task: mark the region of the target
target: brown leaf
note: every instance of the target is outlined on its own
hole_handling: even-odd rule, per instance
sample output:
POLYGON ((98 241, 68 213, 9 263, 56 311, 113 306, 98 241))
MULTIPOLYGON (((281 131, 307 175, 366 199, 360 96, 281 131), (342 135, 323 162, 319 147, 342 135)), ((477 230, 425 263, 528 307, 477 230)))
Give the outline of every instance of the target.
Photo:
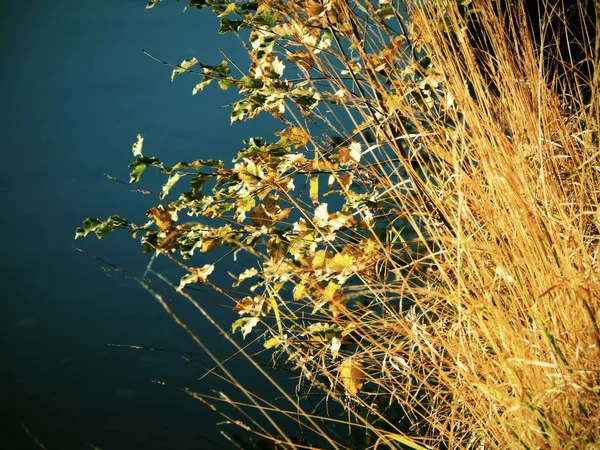
POLYGON ((274 219, 270 213, 266 209, 263 204, 260 204, 256 207, 255 207, 250 217, 253 223, 259 226, 264 226, 269 227, 274 224, 274 219))
POLYGON ((299 50, 287 56, 287 59, 291 62, 295 63, 307 70, 310 70, 314 65, 314 59, 311 54, 305 51, 299 50))
POLYGON ((173 207, 164 207, 164 205, 159 205, 148 210, 146 214, 150 218, 154 221, 158 228, 162 231, 170 230, 173 226, 174 222, 177 221, 177 210, 173 207))

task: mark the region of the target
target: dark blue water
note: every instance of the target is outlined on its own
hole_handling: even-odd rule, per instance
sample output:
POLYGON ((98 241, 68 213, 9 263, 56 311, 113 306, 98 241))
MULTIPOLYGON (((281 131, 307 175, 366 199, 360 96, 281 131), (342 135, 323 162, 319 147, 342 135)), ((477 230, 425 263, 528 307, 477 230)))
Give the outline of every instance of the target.
MULTIPOLYGON (((275 125, 267 121, 230 125, 228 108, 220 108, 235 97, 212 86, 197 97, 190 94, 197 80, 184 75, 170 83, 171 70, 142 55, 141 48, 173 63, 195 56, 207 64, 218 64, 222 59, 219 48, 247 68, 244 57, 235 38, 217 35, 218 21, 209 11, 189 10, 183 14, 184 3, 166 1, 151 10, 145 10, 145 1, 104 0, 100 1, 4 2, 0 20, 2 115, 0 141, 2 160, 1 192, 2 200, 1 241, 2 313, 0 317, 0 413, 3 417, 0 448, 38 448, 24 430, 24 426, 49 449, 90 448, 90 444, 102 449, 178 449, 219 448, 215 441, 223 443, 214 427, 219 418, 202 404, 178 392, 150 382, 156 379, 206 392, 224 387, 213 379, 197 380, 203 371, 182 359, 182 352, 198 352, 198 348, 149 295, 122 272, 108 271, 101 263, 73 249, 75 245, 134 274, 142 274, 150 256, 141 254, 139 244, 124 233, 106 236, 100 243, 93 238, 74 241, 74 229, 88 216, 103 218, 116 213, 135 221, 145 222, 144 211, 156 203, 156 198, 131 192, 129 186, 107 181, 104 172, 127 181, 132 145, 138 132, 145 136, 145 153, 171 163, 199 158, 231 159, 241 147, 243 138, 255 135, 269 136, 275 125), (132 344, 171 350, 167 352, 139 352, 109 344, 132 344)), ((173 306, 218 354, 225 356, 233 352, 207 323, 179 298, 172 298, 173 306)), ((229 309, 212 304, 223 300, 207 295, 202 297, 208 309, 226 323, 236 318, 229 309)), ((140 187, 157 190, 159 178, 149 175, 140 187)), ((212 363, 201 355, 187 355, 207 366, 212 363)), ((198 266, 210 261, 199 257, 193 262, 198 266)), ((242 371, 242 365, 233 365, 234 370, 242 371)))

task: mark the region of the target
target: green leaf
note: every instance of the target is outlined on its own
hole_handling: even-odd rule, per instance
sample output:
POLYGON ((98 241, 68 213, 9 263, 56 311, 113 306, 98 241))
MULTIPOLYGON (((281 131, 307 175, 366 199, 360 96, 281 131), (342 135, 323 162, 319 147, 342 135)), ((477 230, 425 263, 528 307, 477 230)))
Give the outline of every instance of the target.
POLYGON ((226 16, 234 12, 238 8, 239 8, 237 4, 235 3, 230 3, 226 8, 221 11, 221 8, 214 8, 215 13, 219 9, 217 16, 220 17, 226 16))
POLYGON ((430 56, 425 56, 418 60, 417 64, 421 66, 424 69, 428 69, 431 67, 432 61, 430 56))
POLYGON ((185 175, 181 173, 177 172, 173 172, 169 177, 167 183, 163 184, 162 191, 160 195, 160 199, 164 199, 168 194, 172 187, 185 175))
POLYGON ((317 45, 318 50, 324 50, 330 47, 334 36, 332 32, 328 30, 325 30, 321 36, 317 45))
POLYGON ((221 75, 226 75, 230 74, 230 69, 226 60, 223 60, 219 65, 208 68, 208 71, 213 71, 221 75))
MULTIPOLYGON (((190 8, 194 7, 200 9, 206 7, 213 7, 214 10, 222 9, 222 5, 224 4, 223 0, 190 0, 190 3, 184 8, 184 12, 185 11, 190 8)), ((252 4, 253 2, 248 3, 244 3, 239 5, 237 5, 243 9, 250 9, 246 5, 252 4)))
POLYGON ((231 31, 236 32, 241 28, 245 21, 241 20, 231 20, 226 18, 222 18, 220 22, 220 27, 218 31, 219 34, 224 34, 231 31))
POLYGON ((232 161, 237 161, 246 158, 267 154, 271 156, 282 156, 290 153, 290 149, 285 140, 280 139, 277 143, 263 143, 261 137, 254 137, 244 141, 244 143, 249 144, 249 146, 240 151, 232 161))
POLYGON ((130 183, 137 183, 145 169, 149 166, 156 166, 161 167, 162 163, 158 159, 153 157, 151 158, 142 156, 137 158, 136 161, 132 162, 129 166, 135 168, 130 174, 130 183))
POLYGON ((218 81, 219 87, 223 90, 227 90, 236 85, 236 80, 232 79, 223 79, 218 81))
POLYGON ((272 26, 277 22, 277 18, 276 14, 272 11, 268 10, 256 15, 252 20, 253 24, 258 25, 272 26))
POLYGON ((311 111, 318 103, 320 97, 318 93, 311 88, 295 88, 291 93, 295 101, 297 106, 303 111, 307 113, 311 111))
POLYGON ((190 0, 189 4, 184 8, 184 12, 185 11, 190 8, 194 7, 200 9, 209 6, 209 3, 205 0, 190 0))
POLYGON ((244 338, 251 332, 254 327, 259 321, 259 317, 242 317, 234 322, 232 325, 232 332, 236 332, 239 328, 244 338))
POLYGON ((245 89, 250 90, 256 89, 260 89, 264 86, 264 82, 260 79, 256 78, 249 78, 248 76, 244 76, 241 80, 245 89))
POLYGON ((226 185, 230 185, 237 184, 241 181, 238 177, 224 176, 219 178, 215 186, 216 187, 220 187, 226 185))
POLYGON ((200 169, 204 167, 223 169, 224 165, 223 161, 219 160, 212 159, 208 160, 199 159, 193 161, 189 163, 185 162, 180 162, 173 166, 172 170, 176 170, 184 168, 200 169))
POLYGON ((163 0, 150 0, 148 4, 146 5, 146 9, 150 9, 154 7, 156 4, 161 2, 163 0))
POLYGON ((258 270, 255 268, 249 268, 251 269, 247 269, 238 276, 238 280, 232 284, 232 287, 238 287, 244 280, 249 279, 257 275, 258 275, 258 270))
POLYGON ((83 227, 78 227, 76 230, 75 239, 81 237, 85 237, 90 233, 94 232, 99 240, 106 234, 113 231, 119 227, 130 227, 134 224, 126 220, 117 215, 112 215, 107 220, 103 221, 99 219, 88 218, 84 220, 83 227))
POLYGON ((230 116, 231 120, 231 123, 242 120, 245 116, 249 114, 251 107, 251 103, 247 100, 240 100, 232 105, 232 111, 230 116))
POLYGON ((199 92, 203 91, 205 87, 211 83, 212 82, 212 78, 207 78, 205 77, 205 78, 193 88, 192 94, 195 95, 199 92))
POLYGON ((187 71, 192 67, 200 63, 199 62, 195 57, 193 58, 188 60, 184 60, 179 66, 181 66, 173 70, 171 78, 172 82, 176 76, 187 71))

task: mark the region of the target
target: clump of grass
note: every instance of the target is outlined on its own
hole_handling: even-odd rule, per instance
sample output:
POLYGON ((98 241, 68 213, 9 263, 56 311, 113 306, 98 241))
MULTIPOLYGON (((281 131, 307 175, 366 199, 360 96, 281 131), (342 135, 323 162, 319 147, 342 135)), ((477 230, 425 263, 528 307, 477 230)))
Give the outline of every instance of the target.
MULTIPOLYGON (((421 129, 423 147, 439 165, 431 181, 424 183, 430 197, 435 199, 435 211, 445 218, 443 227, 424 220, 426 233, 433 242, 428 249, 433 276, 427 281, 417 303, 423 311, 437 317, 428 323, 429 345, 420 345, 422 354, 432 353, 435 385, 427 388, 434 407, 427 420, 435 431, 445 437, 449 448, 492 446, 502 448, 582 448, 598 440, 599 339, 598 326, 598 191, 597 82, 589 105, 584 104, 578 87, 545 78, 544 51, 536 48, 517 20, 521 11, 511 11, 506 25, 489 2, 477 3, 480 30, 491 42, 493 63, 483 70, 470 43, 461 36, 465 25, 456 8, 447 8, 443 13, 447 29, 440 29, 439 9, 414 9, 412 18, 428 48, 435 56, 435 65, 448 92, 460 106, 461 116, 452 119, 463 124, 450 131, 442 122, 421 129), (490 78, 496 89, 490 89, 490 78)), ((426 215, 425 205, 417 205, 417 214, 426 215)), ((588 58, 595 58, 590 45, 588 58)))
MULTIPOLYGON (((223 87, 239 86, 248 103, 235 103, 232 121, 266 111, 285 123, 285 144, 266 147, 253 141, 232 171, 210 162, 216 171, 200 180, 217 179, 212 205, 198 187, 167 206, 148 212, 159 230, 148 232, 143 243, 174 259, 175 250, 191 257, 191 249, 230 245, 237 253, 246 249, 258 269, 236 274, 238 291, 224 290, 208 281, 213 268, 184 266, 189 273, 177 291, 194 304, 259 371, 250 351, 227 333, 183 286, 194 281, 216 288, 243 317, 233 325, 248 335, 256 325, 268 339, 265 346, 301 376, 295 397, 262 372, 288 402, 287 408, 256 397, 216 356, 217 373, 240 389, 248 401, 185 391, 201 401, 229 403, 253 425, 242 426, 266 439, 269 429, 242 410, 249 408, 262 412, 277 434, 272 439, 283 448, 312 448, 310 443, 287 437, 276 416, 294 420, 303 432, 321 437, 326 447, 477 448, 584 448, 600 441, 600 282, 598 95, 597 53, 589 18, 580 21, 579 33, 562 25, 566 12, 557 8, 541 15, 539 42, 532 38, 521 3, 484 1, 353 2, 312 0, 307 3, 259 1, 257 13, 239 14, 252 29, 252 65, 246 78, 233 79, 223 65, 204 68, 204 83, 218 79, 223 87), (577 73, 581 61, 567 60, 551 46, 571 35, 584 41, 576 47, 584 54, 586 70, 577 73), (177 224, 177 212, 187 208, 196 215, 224 219, 227 227, 199 229, 194 223, 177 224), (316 390, 326 403, 343 405, 348 418, 316 414, 305 400, 316 390), (278 53, 294 64, 299 79, 281 84, 281 62, 269 52, 278 53), (360 444, 352 444, 339 434, 339 423, 348 423, 361 435, 360 444), (278 172, 290 141, 297 151, 278 172), (236 213, 228 217, 224 205, 233 199, 236 213), (257 276, 259 281, 249 289, 243 280, 257 276), (270 87, 269 96, 253 91, 270 87), (225 195, 218 183, 231 186, 225 195)), ((157 292, 151 291, 170 314, 203 346, 157 292)), ((113 217, 111 222, 88 224, 93 228, 131 225, 113 217)), ((225 31, 242 28, 244 21, 224 22, 225 31)), ((192 71, 187 60, 175 72, 192 71)), ((172 176, 176 168, 159 167, 172 176)))
MULTIPOLYGON (((523 11, 511 10, 503 20, 490 2, 476 2, 479 32, 487 41, 488 55, 478 54, 477 43, 468 39, 465 15, 455 4, 440 9, 437 1, 410 8, 414 36, 431 54, 434 66, 428 81, 438 111, 429 111, 424 121, 409 104, 394 104, 385 117, 398 122, 409 117, 419 139, 400 149, 395 140, 397 132, 377 130, 417 189, 411 197, 384 172, 379 181, 387 186, 397 214, 411 222, 419 248, 408 261, 396 256, 394 247, 386 249, 386 256, 398 278, 377 289, 412 301, 411 313, 386 311, 372 322, 355 315, 355 326, 360 330, 359 355, 371 366, 372 380, 430 430, 428 444, 450 448, 582 448, 598 441, 599 362, 598 203, 598 112, 597 81, 575 79, 592 87, 591 103, 583 103, 583 90, 568 80, 545 79, 544 50, 536 47, 518 20, 523 11), (442 107, 451 98, 457 109, 442 107)), ((383 92, 378 100, 385 104, 396 93, 411 88, 395 78, 391 95, 383 92)), ((590 60, 596 57, 591 46, 587 46, 590 60)))

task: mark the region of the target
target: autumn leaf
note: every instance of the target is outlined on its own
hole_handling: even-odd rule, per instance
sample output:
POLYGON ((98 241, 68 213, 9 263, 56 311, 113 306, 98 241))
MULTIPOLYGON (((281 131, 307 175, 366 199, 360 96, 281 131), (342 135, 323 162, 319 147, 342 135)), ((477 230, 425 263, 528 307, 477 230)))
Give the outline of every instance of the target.
POLYGON ((337 156, 341 164, 347 165, 351 165, 356 164, 360 161, 362 155, 360 143, 356 142, 352 142, 349 147, 345 147, 340 149, 337 156))
POLYGON ((276 348, 280 346, 282 342, 282 340, 278 337, 273 337, 264 342, 263 347, 266 349, 276 348))
POLYGON ((236 306, 234 307, 234 311, 241 315, 246 314, 254 316, 263 316, 269 313, 271 307, 270 303, 266 297, 260 296, 253 296, 255 297, 246 296, 242 300, 238 301, 236 306))
POLYGON ((333 317, 336 318, 341 313, 346 312, 346 307, 345 307, 348 302, 348 297, 343 295, 340 285, 334 282, 329 282, 322 294, 322 300, 327 302, 328 307, 331 312, 333 317))
POLYGON ((245 280, 249 279, 258 275, 258 270, 255 268, 251 268, 247 269, 239 275, 237 280, 233 285, 233 287, 237 287, 245 280))
POLYGON ((217 15, 219 17, 223 17, 228 15, 234 12, 236 8, 240 7, 235 3, 230 3, 225 9, 225 10, 217 15))
POLYGON ((332 253, 327 250, 318 250, 311 255, 306 258, 303 262, 303 264, 306 264, 312 271, 316 271, 323 270, 326 266, 327 261, 332 257, 332 253))
POLYGON ((292 53, 287 56, 288 61, 295 63, 307 70, 310 70, 314 65, 314 59, 309 52, 298 50, 296 52, 292 53))
POLYGON ((341 340, 337 337, 333 337, 331 341, 330 349, 332 356, 333 360, 339 356, 339 351, 341 347, 341 340))
POLYGON ((293 289, 293 299, 297 301, 309 295, 309 292, 305 284, 296 284, 293 289))
POLYGON ((248 195, 243 197, 236 201, 236 208, 235 217, 239 223, 243 222, 246 218, 246 213, 254 207, 256 203, 253 196, 248 195))
POLYGON ((149 209, 146 213, 148 217, 152 219, 157 226, 161 231, 165 231, 171 229, 178 218, 176 208, 162 205, 160 205, 149 209))
POLYGON ((350 358, 341 363, 338 369, 339 379, 344 387, 347 394, 352 397, 357 396, 363 386, 365 378, 364 368, 362 364, 352 358, 350 358))
POLYGON ((327 262, 327 268, 333 272, 339 273, 337 272, 351 271, 353 267, 355 261, 353 255, 346 252, 345 254, 339 253, 335 254, 335 256, 327 262))
POLYGON ((254 186, 258 184, 265 175, 262 167, 257 165, 254 161, 249 159, 245 159, 244 161, 235 165, 234 169, 237 173, 238 176, 242 181, 250 186, 254 186))
POLYGON ((251 332, 254 327, 259 321, 259 317, 242 317, 234 322, 232 325, 232 332, 236 332, 238 329, 241 331, 244 338, 251 332))
POLYGON ((201 284, 206 282, 207 278, 214 270, 214 264, 207 264, 200 268, 189 268, 190 272, 181 278, 179 287, 176 290, 180 291, 188 284, 194 283, 201 284))
POLYGON ((278 200, 272 197, 268 197, 265 202, 260 204, 255 208, 250 216, 251 219, 256 225, 270 227, 276 222, 280 222, 287 218, 291 210, 289 207, 282 210, 279 206, 278 200))
POLYGON ((329 215, 328 212, 328 203, 322 203, 315 209, 314 218, 314 223, 319 227, 326 227, 328 224, 329 215))
POLYGON ((310 187, 309 194, 310 198, 315 206, 319 205, 319 176, 315 176, 310 179, 310 187))
POLYGON ((280 132, 276 132, 275 134, 282 137, 286 138, 289 143, 290 144, 297 148, 304 147, 308 142, 310 138, 309 134, 305 130, 301 128, 291 126, 280 132))
POLYGON ((352 183, 354 176, 354 174, 350 172, 351 173, 347 173, 339 174, 336 179, 340 187, 344 192, 348 191, 349 188, 352 183))
POLYGON ((259 204, 253 211, 250 217, 253 223, 259 226, 263 226, 270 227, 274 223, 274 219, 270 213, 266 210, 263 204, 259 204))

